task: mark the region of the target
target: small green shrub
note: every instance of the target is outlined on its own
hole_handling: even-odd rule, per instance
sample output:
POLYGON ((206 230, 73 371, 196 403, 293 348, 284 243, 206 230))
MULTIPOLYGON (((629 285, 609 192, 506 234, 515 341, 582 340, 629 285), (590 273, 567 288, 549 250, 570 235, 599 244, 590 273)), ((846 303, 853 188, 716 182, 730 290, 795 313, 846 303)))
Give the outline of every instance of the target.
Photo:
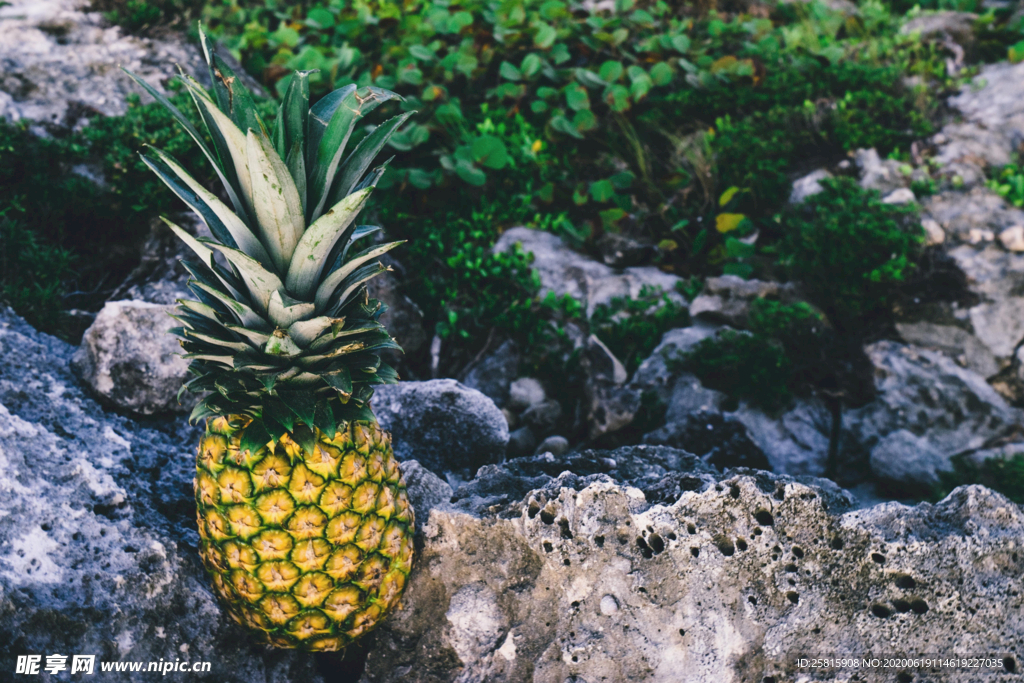
POLYGON ((66 281, 71 278, 73 258, 69 252, 52 244, 45 243, 37 233, 9 215, 14 212, 12 206, 0 210, 0 298, 34 326, 44 330, 55 330, 59 324, 66 281))
POLYGON ((651 353, 665 332, 671 329, 689 325, 688 309, 674 300, 666 293, 645 285, 637 298, 614 298, 609 305, 597 306, 590 320, 590 328, 625 366, 631 375, 651 353))
POLYGON ((123 28, 126 32, 134 34, 144 34, 159 26, 184 28, 189 26, 199 15, 204 4, 203 0, 93 0, 89 8, 92 11, 101 12, 106 20, 123 28))
POLYGON ((82 161, 80 150, 66 140, 37 138, 25 126, 0 120, 0 247, 3 261, 0 276, 3 298, 20 314, 41 330, 61 335, 61 321, 56 312, 64 308, 80 307, 110 274, 102 265, 117 265, 118 242, 125 242, 125 235, 108 214, 103 191, 83 176, 72 172, 73 164, 82 161))
POLYGON ((1024 167, 1010 164, 997 170, 987 183, 987 187, 995 192, 1017 207, 1024 207, 1024 167))
POLYGON ((1008 458, 987 458, 979 466, 963 458, 953 458, 954 470, 950 472, 940 472, 940 483, 933 497, 936 501, 941 499, 958 486, 970 484, 982 484, 1005 495, 1018 504, 1024 504, 1024 455, 1018 454, 1008 458))
POLYGON ((675 367, 696 375, 706 387, 723 392, 737 400, 745 399, 769 411, 774 411, 786 406, 793 396, 789 386, 792 374, 792 364, 782 344, 777 340, 760 335, 729 330, 712 339, 705 339, 675 367))
POLYGON ((805 303, 786 304, 776 301, 760 299, 752 302, 749 317, 750 332, 727 331, 702 341, 689 353, 680 358, 670 359, 670 367, 695 374, 705 386, 725 393, 737 400, 745 399, 769 411, 783 409, 795 395, 807 395, 832 376, 829 339, 820 315, 805 303))
POLYGON ((914 267, 912 259, 924 240, 923 231, 917 219, 917 207, 883 204, 877 192, 864 190, 850 177, 822 180, 823 190, 789 212, 783 219, 785 233, 779 246, 780 262, 792 278, 804 284, 813 301, 823 309, 840 333, 852 333, 887 312, 896 288, 914 267))

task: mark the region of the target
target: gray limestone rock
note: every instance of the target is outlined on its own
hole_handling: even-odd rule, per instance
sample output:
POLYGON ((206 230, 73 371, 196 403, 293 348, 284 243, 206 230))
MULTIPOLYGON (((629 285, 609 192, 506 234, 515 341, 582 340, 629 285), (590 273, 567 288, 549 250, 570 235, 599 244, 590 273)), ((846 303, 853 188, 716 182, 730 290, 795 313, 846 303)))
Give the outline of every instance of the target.
POLYGON ((660 342, 651 354, 638 368, 628 386, 637 394, 650 393, 663 403, 668 403, 673 393, 678 374, 669 369, 669 362, 688 353, 703 340, 715 336, 723 329, 730 329, 698 321, 693 326, 670 330, 664 333, 660 342))
POLYGON ((546 453, 550 453, 556 457, 561 456, 569 450, 570 446, 569 442, 566 438, 559 435, 554 435, 548 437, 542 441, 535 451, 535 455, 540 455, 546 453))
POLYGON ((520 415, 520 419, 526 424, 533 428, 535 432, 542 435, 547 433, 556 427, 563 413, 560 403, 558 401, 549 399, 532 405, 520 415))
POLYGON ((821 400, 798 398, 786 412, 779 416, 771 416, 744 403, 732 416, 743 425, 752 442, 764 453, 772 471, 782 474, 824 476, 826 472, 827 460, 833 416, 821 400))
POLYGON ((464 385, 472 389, 476 389, 493 400, 499 406, 504 407, 509 394, 511 384, 516 378, 520 361, 520 353, 513 340, 506 340, 492 353, 486 355, 465 370, 461 380, 464 385))
POLYGON ((742 328, 747 326, 747 320, 752 302, 758 299, 774 299, 789 303, 799 299, 797 288, 793 283, 781 283, 769 281, 747 280, 734 275, 707 278, 703 292, 690 303, 690 315, 695 319, 742 328))
POLYGON ((510 432, 506 453, 508 457, 521 457, 529 455, 535 451, 537 444, 537 438, 533 430, 530 426, 524 426, 510 432))
MULTIPOLYGON (((852 459, 854 452, 870 454, 874 464, 874 450, 894 433, 901 431, 922 439, 948 463, 953 456, 984 447, 1020 429, 1021 411, 1011 407, 981 376, 959 365, 941 353, 888 341, 880 341, 866 347, 865 351, 874 368, 877 397, 871 403, 843 414, 843 448, 852 459)), ((906 482, 910 486, 926 485, 935 478, 928 468, 909 462, 898 462, 911 454, 904 438, 884 447, 887 477, 900 472, 910 477, 906 482)), ((928 463, 936 462, 934 457, 928 457, 928 463)))
MULTIPOLYGON (((500 464, 481 467, 473 479, 458 486, 450 502, 461 510, 476 515, 484 515, 501 510, 502 506, 520 501, 532 490, 557 491, 563 487, 582 488, 594 482, 616 481, 627 483, 643 492, 649 502, 675 502, 683 490, 701 490, 713 485, 718 471, 693 454, 681 449, 654 445, 624 446, 614 450, 595 450, 571 451, 558 456, 550 451, 527 457, 513 458, 500 464)), ((535 509, 531 514, 536 515, 541 510, 535 509)))
POLYGON ((492 248, 495 253, 507 252, 518 243, 524 251, 535 254, 532 265, 541 279, 541 296, 552 292, 558 297, 568 295, 584 304, 588 318, 598 305, 608 305, 614 297, 638 297, 644 286, 662 290, 683 307, 687 301, 674 289, 680 278, 663 272, 652 266, 626 268, 619 271, 572 250, 556 234, 520 227, 506 230, 492 248))
POLYGON ((105 411, 81 389, 68 367, 73 348, 54 338, 38 333, 7 309, 0 309, 0 421, 0 576, 0 659, 13 668, 17 655, 79 654, 96 656, 96 679, 120 682, 139 680, 130 673, 99 674, 99 661, 169 661, 210 662, 210 678, 229 683, 269 683, 282 680, 322 681, 311 656, 259 647, 218 608, 198 556, 192 483, 195 473, 195 450, 201 431, 180 418, 139 422, 105 411))
POLYGON ((167 412, 190 412, 196 399, 187 394, 179 405, 176 396, 187 375, 188 361, 179 356, 182 352, 176 337, 167 332, 175 323, 169 316, 174 306, 137 301, 108 301, 84 335, 80 346, 73 356, 72 367, 75 372, 97 397, 106 404, 141 415, 152 415, 167 412))
POLYGON ((949 105, 960 114, 959 120, 947 124, 933 140, 938 149, 934 159, 939 165, 942 174, 949 179, 958 175, 964 188, 986 183, 986 167, 1008 165, 1012 160, 1011 154, 1024 138, 1024 63, 1013 64, 1002 62, 983 66, 979 74, 954 97, 950 98, 949 105))
POLYGON ((628 376, 625 368, 604 343, 591 334, 584 349, 581 362, 586 378, 584 384, 586 418, 589 425, 589 435, 591 439, 619 430, 629 424, 633 419, 639 407, 639 400, 635 393, 625 386, 628 376))
POLYGON ((509 437, 508 425, 503 414, 488 397, 451 379, 441 379, 421 382, 405 382, 377 387, 372 402, 374 411, 382 427, 393 432, 395 456, 400 460, 416 459, 424 467, 438 474, 446 472, 471 472, 483 465, 500 461, 504 456, 509 437))
MULTIPOLYGON (((117 67, 121 66, 134 72, 158 89, 177 74, 178 65, 208 86, 208 72, 197 47, 178 35, 150 38, 124 35, 120 28, 108 25, 99 13, 86 12, 79 0, 13 0, 0 7, 0 62, 4 65, 0 79, 0 117, 12 120, 25 119, 49 126, 71 128, 85 124, 85 114, 96 112, 110 116, 126 112, 126 95, 142 91, 117 67)), ((234 69, 251 89, 262 92, 257 84, 240 69, 234 69)), ((220 53, 233 67, 238 66, 225 50, 220 53)))
POLYGON ((965 320, 970 326, 975 336, 994 356, 1001 367, 1007 364, 1019 344, 1024 338, 1024 296, 1020 296, 1021 284, 1024 280, 1024 255, 1008 252, 993 244, 980 248, 969 245, 961 245, 950 250, 949 254, 966 276, 969 290, 982 301, 966 311, 965 320))
POLYGON ((537 379, 528 377, 523 377, 514 381, 509 388, 509 392, 508 407, 515 411, 522 411, 536 404, 542 403, 546 398, 546 394, 544 388, 537 379))
POLYGON ((963 47, 968 48, 975 42, 974 23, 978 19, 978 15, 968 12, 946 11, 939 11, 920 14, 904 24, 899 31, 903 34, 910 34, 919 33, 922 38, 934 38, 943 39, 947 37, 963 47))
POLYGON ((870 456, 870 465, 873 474, 884 482, 891 482, 900 486, 905 490, 910 486, 917 486, 919 493, 927 494, 929 488, 939 483, 939 472, 952 470, 950 455, 942 453, 926 438, 915 435, 902 428, 886 436, 872 449, 870 456))
MULTIPOLYGON (((1024 520, 1022 508, 984 487, 960 487, 938 505, 922 504, 912 508, 894 503, 849 512, 850 497, 827 482, 739 471, 685 488, 671 502, 652 504, 639 489, 601 479, 574 482, 566 475, 516 501, 479 513, 435 509, 425 527, 424 544, 401 610, 382 627, 367 663, 366 679, 377 682, 464 681, 562 683, 569 681, 649 682, 803 680, 794 658, 799 653, 846 652, 914 656, 951 647, 1004 657, 1003 676, 1023 657, 1024 597, 1017 588, 1024 561, 1020 549, 1024 520)), ((942 681, 977 681, 977 671, 959 669, 945 673, 942 681)))
POLYGON ((446 509, 451 507, 452 489, 448 483, 421 465, 415 460, 407 460, 401 464, 402 473, 407 485, 407 494, 413 507, 415 516, 415 524, 417 531, 421 531, 429 518, 431 511, 435 509, 446 509))
POLYGON ((941 325, 923 321, 911 323, 896 323, 895 327, 904 341, 918 346, 937 349, 948 355, 959 363, 986 378, 993 376, 999 372, 1000 366, 995 355, 980 340, 965 329, 951 325, 941 325))
POLYGON ((876 190, 885 195, 898 189, 905 187, 907 180, 900 170, 901 163, 890 159, 881 159, 874 148, 856 150, 854 160, 861 174, 860 185, 866 189, 876 190))
POLYGON ((977 187, 965 192, 944 192, 922 199, 923 216, 925 220, 932 219, 943 229, 947 236, 962 242, 969 242, 972 230, 993 232, 997 234, 1015 225, 1024 224, 1024 211, 1009 204, 995 193, 984 187, 977 187))
POLYGON ((789 199, 789 203, 794 204, 800 204, 808 198, 823 191, 821 181, 827 178, 831 178, 833 175, 824 169, 818 169, 794 181, 789 199))
POLYGON ((643 443, 676 447, 695 453, 705 462, 723 469, 738 466, 766 469, 772 466, 762 450, 751 438, 746 426, 736 419, 736 415, 725 411, 728 398, 725 394, 704 387, 696 376, 671 368, 671 360, 687 353, 702 341, 730 328, 714 326, 699 322, 694 326, 667 331, 655 351, 641 364, 627 387, 637 396, 639 404, 664 406, 664 424, 643 435, 643 443))

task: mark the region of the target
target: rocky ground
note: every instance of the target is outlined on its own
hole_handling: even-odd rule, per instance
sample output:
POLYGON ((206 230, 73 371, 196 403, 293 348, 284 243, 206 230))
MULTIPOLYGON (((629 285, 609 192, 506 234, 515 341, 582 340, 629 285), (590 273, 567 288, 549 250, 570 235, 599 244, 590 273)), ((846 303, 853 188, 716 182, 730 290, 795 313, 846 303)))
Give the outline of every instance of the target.
MULTIPOLYGON (((405 415, 418 429, 398 443, 436 464, 434 443, 454 430, 476 475, 455 487, 414 459, 403 463, 417 517, 419 554, 402 607, 370 641, 363 681, 642 681, 803 680, 794 658, 841 652, 902 656, 946 652, 999 654, 1004 668, 989 680, 1017 680, 1024 620, 1020 576, 1024 569, 1024 510, 981 486, 961 487, 938 505, 886 503, 858 510, 853 495, 827 480, 739 468, 721 472, 685 450, 649 445, 501 460, 508 432, 491 400, 450 380, 403 384, 385 398, 384 421, 405 415), (444 408, 446 420, 425 423, 415 416, 444 408)), ((197 430, 178 420, 137 421, 106 411, 83 391, 68 367, 74 348, 29 328, 8 310, 0 314, 0 351, 7 360, 0 378, 0 580, 0 657, 5 663, 24 653, 96 653, 100 659, 210 661, 218 681, 340 680, 332 660, 257 647, 217 607, 197 555, 191 486, 197 430)), ((958 672, 928 680, 978 680, 958 672)))
MULTIPOLYGON (((864 149, 852 160, 861 182, 894 202, 920 201, 933 263, 943 263, 956 287, 898 310, 895 339, 876 341, 864 349, 876 390, 871 400, 840 415, 821 398, 801 399, 780 416, 728 400, 665 360, 728 328, 743 329, 754 298, 799 299, 797 289, 778 283, 713 277, 688 308, 694 325, 669 331, 633 376, 598 338, 570 328, 584 360, 586 393, 573 415, 535 378, 518 376, 520 352, 510 341, 478 359, 460 378, 410 382, 379 390, 373 404, 382 424, 392 430, 417 514, 419 554, 402 607, 366 644, 363 681, 529 681, 591 683, 598 681, 1020 680, 1024 655, 1024 509, 980 485, 959 488, 938 504, 887 502, 886 490, 925 495, 957 456, 980 460, 1020 452, 1024 371, 1024 214, 984 187, 985 166, 1005 163, 1024 138, 1024 64, 985 66, 978 82, 951 100, 952 122, 926 144, 940 163, 940 193, 916 199, 900 166, 864 149), (839 655, 993 654, 1003 665, 979 678, 977 671, 812 672, 797 668, 796 657, 839 655), (656 396, 667 408, 663 423, 643 429, 634 446, 594 451, 565 437, 577 421, 592 442, 634 427, 644 394, 656 396), (852 494, 823 477, 831 451, 852 494)), ((262 649, 222 615, 209 590, 196 551, 191 485, 197 429, 188 426, 174 397, 183 369, 163 316, 183 290, 174 247, 154 235, 135 274, 118 290, 76 348, 33 330, 9 310, 0 311, 0 630, 1 666, 26 653, 95 653, 102 659, 210 661, 217 681, 332 681, 364 664, 262 649)), ((179 40, 126 38, 68 0, 22 1, 0 8, 0 115, 47 125, 77 126, 85 109, 117 114, 129 85, 110 64, 122 63, 157 83, 175 63, 195 64, 195 49, 179 40)), ((552 234, 515 227, 494 248, 533 251, 543 291, 577 298, 585 311, 652 285, 672 292, 677 278, 633 262, 626 244, 607 245, 602 262, 576 252, 552 234)), ((407 350, 428 344, 421 312, 401 293, 402 271, 398 264, 376 293, 394 306, 385 321, 407 350)), ((834 168, 796 180, 791 201, 803 201, 834 168)))

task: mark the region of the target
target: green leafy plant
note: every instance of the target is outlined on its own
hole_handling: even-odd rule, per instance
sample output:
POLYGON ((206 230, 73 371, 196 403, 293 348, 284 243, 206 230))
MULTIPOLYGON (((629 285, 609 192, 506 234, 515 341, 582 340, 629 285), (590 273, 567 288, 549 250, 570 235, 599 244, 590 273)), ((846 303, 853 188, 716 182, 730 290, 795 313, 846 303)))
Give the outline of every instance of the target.
POLYGON ((850 177, 822 180, 823 190, 789 212, 783 219, 785 232, 779 247, 780 260, 790 277, 803 283, 814 302, 818 304, 839 332, 848 333, 858 330, 877 316, 886 314, 897 287, 914 267, 913 258, 924 241, 916 207, 884 204, 876 191, 864 190, 850 177))
POLYGON ((65 282, 71 277, 73 258, 68 251, 57 246, 43 242, 40 236, 10 214, 15 213, 12 206, 0 210, 0 298, 34 326, 41 329, 56 330, 62 310, 62 297, 65 292, 65 282))
POLYGON ((776 340, 763 336, 728 329, 713 339, 705 339, 688 355, 679 361, 677 368, 694 374, 709 388, 724 392, 736 400, 746 399, 767 410, 777 410, 786 406, 793 396, 789 384, 792 375, 791 362, 782 344, 776 340))
POLYGON ((1024 168, 1018 165, 1007 165, 996 171, 987 183, 987 187, 997 193, 1015 206, 1020 207, 1024 206, 1024 168))
POLYGON ((954 469, 950 472, 940 472, 940 483, 933 496, 934 501, 941 499, 958 486, 970 484, 980 484, 1002 493, 1018 504, 1024 504, 1024 455, 1016 454, 1006 458, 988 458, 978 464, 963 457, 953 458, 954 469))
POLYGON ((255 3, 220 0, 208 4, 204 15, 213 32, 274 91, 282 92, 289 68, 319 69, 310 79, 314 97, 343 80, 395 89, 407 98, 402 107, 419 112, 392 141, 403 153, 403 165, 390 172, 407 193, 429 196, 410 200, 438 204, 452 192, 481 201, 476 189, 504 184, 521 148, 533 153, 532 169, 542 171, 529 199, 534 212, 565 216, 580 236, 598 236, 605 231, 640 231, 654 243, 666 243, 662 263, 684 272, 706 270, 701 260, 724 242, 715 233, 701 232, 708 194, 717 196, 715 185, 750 187, 752 221, 771 213, 788 194, 788 174, 801 156, 842 153, 856 146, 875 146, 885 151, 929 132, 932 91, 907 89, 900 75, 915 72, 927 82, 942 60, 897 33, 900 23, 880 5, 871 5, 871 20, 851 25, 842 14, 819 4, 779 8, 771 18, 674 8, 669 3, 619 0, 616 13, 581 14, 560 0, 464 1, 457 3, 411 0, 399 6, 372 0, 347 5, 319 2, 292 5, 273 0, 255 3), (713 127, 707 148, 695 151, 694 140, 713 127))
POLYGON ((631 375, 651 353, 665 332, 671 329, 689 325, 688 310, 667 294, 649 286, 644 286, 637 297, 616 297, 609 304, 597 306, 590 319, 590 328, 624 364, 631 375))
POLYGON ((123 28, 127 33, 144 34, 159 26, 187 27, 202 10, 204 0, 92 0, 89 10, 101 12, 106 20, 123 28))
POLYGON ((2 250, 0 281, 5 301, 39 329, 67 337, 59 311, 66 308, 88 307, 95 298, 103 300, 101 289, 119 272, 127 273, 121 246, 130 240, 109 210, 108 195, 87 178, 74 171, 74 164, 84 161, 81 148, 66 139, 41 139, 32 134, 25 125, 0 121, 0 246, 2 250))
POLYGON ((749 318, 749 331, 726 330, 715 336, 703 340, 691 351, 681 357, 669 359, 670 367, 695 374, 705 386, 725 393, 737 400, 746 400, 769 411, 779 410, 787 406, 794 395, 808 395, 833 375, 830 340, 822 316, 805 302, 786 304, 772 300, 759 299, 752 303, 749 318))

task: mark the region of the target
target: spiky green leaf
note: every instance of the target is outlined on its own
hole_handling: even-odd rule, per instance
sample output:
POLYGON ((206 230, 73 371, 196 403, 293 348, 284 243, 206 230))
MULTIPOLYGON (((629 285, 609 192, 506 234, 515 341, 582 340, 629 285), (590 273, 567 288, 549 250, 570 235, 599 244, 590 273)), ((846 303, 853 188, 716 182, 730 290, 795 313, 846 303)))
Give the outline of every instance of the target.
POLYGON ((271 295, 283 287, 281 280, 273 273, 263 267, 254 259, 241 251, 210 242, 209 246, 223 254, 227 259, 237 270, 250 294, 255 305, 263 312, 268 311, 271 295))
POLYGON ((199 258, 201 262, 209 267, 213 259, 213 250, 208 245, 209 243, 204 242, 194 237, 186 231, 165 217, 161 216, 161 220, 171 229, 174 234, 186 244, 199 258))
POLYGON ((408 112, 392 118, 380 125, 360 142, 343 164, 337 179, 334 183, 330 199, 331 206, 350 194, 363 178, 377 156, 383 147, 398 128, 406 122, 415 112, 408 112))
POLYGON ((339 289, 343 288, 342 293, 337 299, 336 303, 332 306, 329 315, 338 315, 343 308, 353 300, 354 296, 365 283, 371 279, 388 270, 383 264, 377 263, 360 268, 347 278, 339 287, 339 289))
POLYGON ((370 86, 355 91, 346 96, 335 110, 317 146, 316 153, 309 167, 308 203, 312 210, 307 210, 309 223, 315 222, 325 208, 335 176, 349 138, 357 121, 384 102, 399 97, 396 93, 370 86))
POLYGON ((249 307, 206 283, 197 282, 196 286, 221 301, 238 319, 242 326, 251 330, 268 330, 270 326, 264 319, 249 307))
POLYGON ((278 154, 283 158, 287 158, 292 148, 297 144, 301 152, 305 146, 309 117, 309 75, 319 70, 295 71, 290 80, 283 102, 278 111, 278 121, 275 130, 275 144, 278 154))
POLYGON ((356 84, 349 84, 333 91, 322 98, 310 109, 308 119, 306 149, 306 167, 311 166, 314 161, 322 137, 335 112, 347 96, 356 91, 356 84))
POLYGON ((275 330, 263 348, 264 353, 272 356, 276 356, 284 358, 291 358, 299 355, 302 351, 288 335, 284 330, 275 330))
POLYGON ((211 51, 211 78, 219 107, 224 112, 229 115, 234 122, 243 132, 251 129, 269 137, 269 133, 257 110, 252 95, 242 81, 220 56, 211 51))
POLYGON ((314 425, 328 438, 332 438, 337 432, 337 428, 332 409, 328 401, 322 399, 317 401, 314 419, 314 425))
POLYGON ((122 67, 121 69, 168 111, 193 139, 214 168, 226 191, 232 204, 238 213, 244 214, 244 205, 235 190, 233 182, 234 173, 228 173, 222 162, 207 145, 198 131, 176 106, 171 103, 166 97, 134 73, 122 67))
POLYGON ((239 448, 242 453, 248 452, 254 454, 271 443, 273 439, 261 418, 255 418, 243 431, 240 441, 239 448))
POLYGON ((246 215, 253 217, 252 191, 248 165, 246 135, 213 101, 202 87, 192 78, 183 75, 182 80, 185 84, 219 151, 225 165, 230 161, 233 168, 238 192, 245 208, 246 215))
POLYGON ((190 338, 194 338, 213 346, 227 349, 237 352, 248 350, 252 347, 242 342, 237 342, 220 338, 214 335, 205 334, 198 332, 186 330, 186 337, 190 338))
POLYGON ((292 413, 282 401, 272 398, 267 398, 264 402, 264 418, 269 418, 279 423, 289 432, 293 431, 294 427, 294 416, 292 413))
POLYGON ((337 320, 326 316, 321 316, 308 320, 301 320, 292 324, 288 329, 289 334, 296 343, 301 347, 306 348, 329 327, 337 320))
POLYGON ((300 301, 279 290, 271 295, 268 314, 272 322, 279 328, 287 328, 296 322, 312 315, 315 307, 312 303, 300 301))
POLYGON ((340 268, 329 275, 323 282, 317 290, 315 300, 317 310, 324 310, 339 285, 361 266, 367 262, 377 258, 403 243, 404 241, 394 242, 370 248, 356 255, 340 268))
POLYGON ((286 280, 289 292, 302 299, 311 299, 329 253, 361 210, 373 188, 368 188, 362 191, 350 195, 333 207, 307 229, 299 241, 288 269, 286 280))
POLYGON ((305 227, 300 197, 288 168, 266 138, 250 129, 247 135, 247 153, 254 210, 262 239, 279 273, 287 272, 295 247, 302 235, 305 227))
POLYGON ((243 325, 237 325, 227 324, 225 327, 235 333, 247 339, 257 347, 261 348, 269 341, 270 335, 253 329, 243 325))
POLYGON ((199 302, 181 299, 177 299, 176 302, 183 307, 211 320, 219 323, 216 310, 210 306, 199 302))
POLYGON ((314 422, 316 402, 313 396, 307 392, 295 391, 280 391, 279 396, 284 403, 294 415, 306 425, 312 425, 314 422))
MULTIPOLYGON (((308 458, 313 456, 316 443, 316 438, 312 429, 304 424, 297 425, 290 436, 298 443, 308 458)), ((312 425, 312 411, 308 424, 312 425)), ((298 394, 303 392, 294 392, 298 394)), ((291 403, 288 404, 291 408, 291 403)))
POLYGON ((288 170, 292 177, 299 195, 301 205, 304 217, 307 204, 307 184, 305 160, 305 156, 300 144, 297 141, 292 147, 286 159, 286 163, 288 170))
POLYGON ((184 201, 206 222, 214 236, 224 244, 240 249, 268 267, 274 265, 264 247, 238 215, 189 175, 171 156, 156 148, 151 148, 164 164, 181 182, 177 183, 172 179, 148 157, 143 156, 143 161, 184 201))
POLYGON ((353 385, 349 369, 343 366, 338 371, 324 375, 324 380, 333 388, 345 397, 350 396, 353 390, 353 385))

